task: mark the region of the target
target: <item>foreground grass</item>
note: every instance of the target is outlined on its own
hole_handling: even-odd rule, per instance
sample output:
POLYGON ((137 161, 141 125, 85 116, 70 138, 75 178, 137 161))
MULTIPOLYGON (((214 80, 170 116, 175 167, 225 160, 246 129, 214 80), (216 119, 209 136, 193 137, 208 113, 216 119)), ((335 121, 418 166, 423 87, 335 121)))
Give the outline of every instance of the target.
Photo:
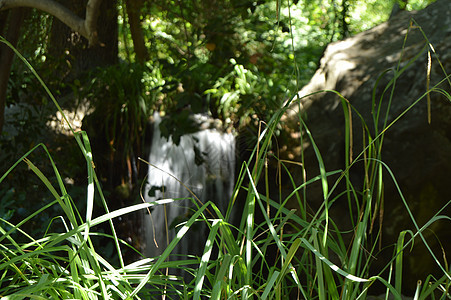
MULTIPOLYGON (((284 161, 278 161, 291 180, 292 193, 279 201, 270 198, 267 188, 263 194, 256 186, 262 182, 268 187, 266 162, 277 125, 289 104, 276 113, 258 137, 258 142, 249 161, 243 164, 236 185, 234 195, 226 212, 221 212, 212 201, 200 205, 194 194, 192 200, 197 209, 188 221, 180 225, 176 238, 171 241, 161 256, 153 258, 144 258, 129 265, 124 264, 123 249, 130 246, 118 238, 112 219, 157 205, 172 203, 175 199, 166 199, 151 203, 143 203, 110 212, 96 176, 88 136, 83 132, 73 132, 76 141, 86 161, 87 177, 86 214, 82 216, 70 195, 46 146, 41 144, 32 149, 17 161, 0 179, 0 184, 20 164, 25 163, 55 199, 16 225, 0 218, 0 296, 10 299, 143 299, 164 297, 185 299, 205 297, 215 299, 285 299, 292 297, 303 299, 365 299, 369 288, 377 281, 385 286, 387 295, 401 299, 403 255, 417 236, 424 243, 442 271, 439 277, 429 276, 423 283, 419 283, 415 299, 438 298, 449 298, 450 273, 448 265, 434 255, 423 235, 424 230, 440 219, 451 220, 441 210, 422 227, 418 225, 389 167, 380 159, 385 132, 416 104, 433 91, 442 93, 451 101, 450 94, 434 86, 389 124, 387 112, 380 112, 381 99, 373 98, 375 132, 371 132, 361 117, 362 130, 366 137, 364 149, 352 162, 350 158, 352 133, 349 115, 353 108, 341 95, 346 124, 346 164, 345 169, 327 172, 320 152, 307 126, 300 117, 300 128, 314 149, 321 174, 297 186, 284 161), (383 270, 389 270, 388 277, 370 273, 369 267, 376 252, 376 243, 368 240, 367 236, 372 217, 382 196, 381 190, 385 180, 381 173, 386 170, 397 187, 407 213, 415 226, 415 231, 402 231, 394 248, 393 258, 383 270), (182 260, 172 261, 168 259, 172 251, 195 222, 203 222, 210 227, 202 257, 187 257, 182 260), (353 227, 353 239, 348 243, 329 215, 337 198, 332 196, 337 194, 347 197, 349 202, 360 209, 355 216, 350 215, 353 227), (58 232, 46 232, 37 238, 21 230, 28 221, 53 206, 59 206, 64 213, 51 221, 65 229, 58 232), (100 233, 96 232, 96 226, 108 222, 112 233, 109 237, 115 247, 120 266, 112 266, 97 250, 93 241, 100 233), (306 188, 314 182, 321 182, 323 203, 313 214, 309 214, 304 196, 306 188), (57 183, 52 183, 28 157, 39 148, 46 153, 57 183), (349 169, 358 161, 363 161, 365 166, 365 179, 363 189, 357 190, 349 180, 349 169), (239 226, 232 225, 231 218, 240 192, 245 194, 243 214, 239 226), (94 197, 99 197, 106 211, 102 216, 93 218, 94 197), (193 277, 167 275, 167 269, 181 269, 193 277), (297 211, 287 209, 287 201, 293 197, 299 202, 297 211), (263 215, 263 222, 256 223, 256 213, 263 215), (345 182, 346 190, 337 191, 340 182, 345 182), (332 257, 338 257, 339 263, 333 261, 332 257), (338 179, 330 180, 333 175, 338 175, 338 179)), ((36 76, 58 109, 62 112, 54 97, 27 61, 16 51, 18 55, 36 76)), ((398 68, 385 90, 389 92, 395 88, 396 80, 406 70, 398 68)), ((444 81, 449 81, 449 76, 444 72, 444 81)))

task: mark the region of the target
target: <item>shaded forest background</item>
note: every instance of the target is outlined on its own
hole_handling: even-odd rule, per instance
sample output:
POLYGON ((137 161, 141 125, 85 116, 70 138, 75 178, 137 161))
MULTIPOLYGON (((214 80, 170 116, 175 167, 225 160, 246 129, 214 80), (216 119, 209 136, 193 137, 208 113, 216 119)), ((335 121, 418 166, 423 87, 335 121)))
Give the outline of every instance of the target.
MULTIPOLYGON (((220 120, 224 130, 236 130, 248 135, 251 146, 256 137, 258 123, 267 121, 282 104, 308 82, 316 69, 327 44, 370 28, 392 17, 396 19, 396 11, 402 9, 412 10, 423 8, 433 0, 388 1, 374 0, 300 0, 289 2, 270 0, 246 1, 239 0, 142 1, 125 0, 121 1, 101 1, 96 29, 96 39, 90 41, 47 12, 30 8, 5 8, 11 1, 0 1, 0 34, 13 44, 37 71, 66 110, 86 112, 86 117, 76 127, 87 131, 94 147, 94 160, 113 208, 140 202, 138 195, 145 168, 136 161, 146 153, 150 138, 148 125, 153 112, 158 110, 167 116, 161 127, 163 133, 177 141, 181 135, 192 132, 196 126, 189 117, 193 113, 204 113, 220 120)), ((83 159, 65 130, 55 108, 34 76, 6 45, 2 44, 0 50, 0 157, 2 174, 23 154, 42 141, 47 145, 57 163, 64 162, 62 175, 72 189, 71 194, 74 199, 85 192, 85 167, 83 159)), ((43 205, 51 196, 39 186, 37 177, 27 175, 28 171, 26 165, 16 169, 0 190, 1 205, 0 216, 7 220, 20 220, 43 205)), ((85 18, 87 0, 58 1, 80 18, 85 18)), ((44 152, 31 154, 39 167, 48 168, 44 152)), ((41 232, 47 214, 40 214, 41 220, 34 220, 29 227, 41 232)))

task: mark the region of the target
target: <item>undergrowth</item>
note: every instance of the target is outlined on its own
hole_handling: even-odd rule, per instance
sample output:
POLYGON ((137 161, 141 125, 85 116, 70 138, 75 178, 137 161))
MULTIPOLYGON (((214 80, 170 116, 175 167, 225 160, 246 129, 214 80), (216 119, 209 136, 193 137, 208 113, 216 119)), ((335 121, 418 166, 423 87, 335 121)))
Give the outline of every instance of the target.
MULTIPOLYGON (((110 211, 97 178, 88 136, 82 131, 72 133, 86 161, 87 178, 86 199, 74 199, 67 193, 65 184, 46 146, 41 143, 23 155, 0 179, 1 184, 17 165, 25 163, 55 199, 15 225, 4 218, 0 219, 0 296, 6 299, 145 299, 152 298, 271 299, 365 299, 369 288, 377 281, 385 286, 386 295, 401 300, 403 255, 418 236, 443 272, 439 277, 429 276, 425 282, 419 282, 415 299, 450 298, 449 291, 451 276, 448 264, 435 256, 422 233, 438 220, 451 218, 441 213, 447 205, 421 227, 417 223, 389 167, 381 159, 384 135, 406 113, 432 92, 442 93, 450 101, 450 94, 436 85, 432 87, 393 121, 388 123, 389 104, 386 112, 381 112, 381 100, 373 96, 373 119, 376 130, 372 132, 361 116, 362 128, 366 138, 363 151, 350 161, 352 133, 349 115, 355 108, 336 91, 320 91, 338 94, 342 102, 346 125, 346 164, 345 169, 327 172, 320 152, 311 133, 301 117, 299 131, 304 133, 314 149, 321 174, 300 185, 287 173, 293 185, 291 194, 280 202, 269 198, 269 194, 256 189, 259 182, 267 182, 265 162, 270 152, 271 142, 280 120, 292 101, 277 112, 259 135, 257 143, 248 162, 243 163, 228 210, 222 213, 211 200, 200 205, 193 193, 192 200, 198 209, 181 227, 160 257, 144 258, 126 266, 123 257, 123 248, 131 246, 118 238, 112 220, 125 214, 176 201, 171 198, 110 211), (370 244, 367 235, 376 204, 381 202, 384 170, 388 172, 415 227, 414 231, 402 231, 394 248, 393 257, 384 270, 389 270, 388 277, 370 273, 369 268, 377 243, 370 244), (206 223, 210 228, 201 257, 187 257, 183 260, 172 261, 167 258, 186 233, 199 220, 206 223), (343 180, 347 189, 338 193, 347 197, 350 203, 360 208, 357 216, 352 216, 354 239, 347 243, 329 215, 336 199, 332 196, 343 180), (22 230, 25 224, 52 206, 59 206, 64 213, 49 221, 49 227, 53 223, 64 229, 57 232, 49 230, 35 237, 22 230), (97 250, 92 241, 102 234, 96 231, 96 226, 108 222, 112 233, 109 237, 115 246, 119 265, 114 267, 97 250), (314 182, 321 182, 323 203, 313 215, 308 214, 303 191, 314 182), (52 181, 28 158, 33 151, 44 151, 53 170, 52 181), (349 170, 357 161, 365 164, 365 178, 363 190, 356 190, 349 178, 349 170), (241 222, 235 227, 230 220, 239 192, 246 194, 241 222), (183 269, 194 276, 190 282, 179 276, 166 275, 166 269, 183 269), (105 211, 103 215, 93 218, 94 197, 99 197, 105 211), (288 209, 286 205, 290 197, 298 198, 298 211, 288 209), (76 206, 81 201, 85 201, 86 212, 83 216, 76 206), (267 260, 268 251, 277 251, 276 261, 267 260), (256 213, 263 214, 264 222, 256 223, 256 213), (339 178, 330 185, 330 177, 337 174, 339 178), (332 257, 339 257, 339 263, 333 261, 332 257), (267 214, 268 207, 275 213, 267 214)), ((14 49, 17 55, 35 75, 59 111, 63 113, 55 98, 26 59, 14 49)), ((385 88, 391 99, 398 79, 408 66, 395 68, 393 78, 385 88)), ((449 76, 443 68, 444 77, 442 81, 451 85, 449 76)), ((428 54, 434 49, 427 43, 428 54)), ((285 162, 280 162, 286 173, 285 162)), ((1 37, 2 42, 12 46, 1 37)), ((303 99, 292 99, 299 103, 303 99)))

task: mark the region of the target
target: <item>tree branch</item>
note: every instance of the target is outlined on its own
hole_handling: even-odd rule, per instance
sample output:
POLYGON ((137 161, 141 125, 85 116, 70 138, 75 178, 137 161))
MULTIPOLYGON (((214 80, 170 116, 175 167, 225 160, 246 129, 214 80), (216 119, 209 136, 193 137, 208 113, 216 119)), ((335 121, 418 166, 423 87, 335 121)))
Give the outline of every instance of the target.
POLYGON ((126 0, 126 9, 128 16, 128 21, 130 28, 131 35, 133 43, 137 61, 140 62, 145 62, 148 58, 148 54, 147 49, 145 43, 144 36, 142 28, 140 19, 141 15, 141 9, 144 3, 143 1, 131 0, 126 0))
POLYGON ((90 46, 98 43, 98 41, 97 24, 96 24, 99 14, 99 9, 101 2, 101 0, 89 0, 87 4, 86 11, 85 19, 85 23, 84 26, 89 36, 88 38, 90 46))
POLYGON ((96 22, 99 12, 99 8, 101 0, 89 0, 86 9, 86 18, 85 20, 79 17, 66 7, 53 0, 0 0, 0 11, 17 7, 26 7, 35 8, 54 16, 73 30, 88 39, 90 46, 97 44, 98 38, 96 28, 96 22))

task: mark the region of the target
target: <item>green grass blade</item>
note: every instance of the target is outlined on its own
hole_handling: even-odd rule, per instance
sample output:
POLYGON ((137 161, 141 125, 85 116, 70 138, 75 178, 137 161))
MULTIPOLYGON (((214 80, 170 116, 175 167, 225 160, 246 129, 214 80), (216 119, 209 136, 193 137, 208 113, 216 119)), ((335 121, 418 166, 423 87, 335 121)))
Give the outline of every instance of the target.
POLYGON ((130 295, 131 298, 135 297, 144 287, 148 282, 153 275, 159 269, 161 265, 167 258, 171 253, 174 249, 177 244, 203 212, 211 203, 207 202, 198 210, 194 213, 186 223, 180 228, 175 237, 170 243, 165 250, 160 256, 156 262, 152 266, 150 270, 145 277, 130 295))
MULTIPOLYGON (((315 256, 315 263, 317 272, 316 277, 317 277, 317 281, 318 289, 317 288, 318 294, 318 298, 321 300, 325 300, 326 298, 326 290, 324 280, 325 282, 324 278, 323 265, 319 256, 315 256)), ((318 242, 317 230, 316 229, 312 229, 312 236, 314 244, 315 249, 321 249, 321 243, 318 242)))
MULTIPOLYGON (((87 191, 87 195, 86 206, 87 204, 86 213, 86 223, 89 224, 92 218, 93 209, 94 205, 94 164, 92 158, 92 153, 90 144, 89 139, 86 132, 82 131, 81 134, 83 143, 86 150, 85 157, 87 164, 88 182, 87 191)), ((85 237, 85 240, 87 240, 89 233, 89 226, 87 226, 84 233, 85 237)))
POLYGON ((402 274, 403 260, 403 256, 404 242, 405 236, 408 232, 412 237, 414 233, 409 230, 405 230, 400 233, 398 239, 396 247, 396 258, 395 279, 395 289, 401 293, 402 289, 401 290, 402 284, 402 274))
POLYGON ((226 281, 226 275, 228 270, 232 267, 233 267, 231 264, 232 260, 232 256, 229 254, 225 254, 221 262, 220 263, 220 267, 218 272, 217 273, 215 280, 214 279, 215 284, 212 291, 211 299, 220 299, 222 288, 223 285, 225 290, 224 293, 226 295, 228 295, 229 286, 227 282, 226 281))
POLYGON ((312 245, 304 238, 301 238, 303 245, 308 249, 316 256, 318 256, 321 261, 326 264, 330 268, 337 273, 354 282, 366 282, 371 281, 370 279, 366 279, 358 277, 347 272, 346 272, 338 267, 325 257, 312 245))
POLYGON ((219 228, 219 223, 222 221, 217 219, 213 221, 204 249, 204 252, 201 258, 201 262, 197 271, 195 283, 193 299, 200 299, 201 295, 202 288, 205 276, 205 274, 209 261, 214 243, 215 238, 219 228))
POLYGON ((266 284, 266 286, 262 294, 261 299, 264 300, 268 298, 269 294, 275 285, 275 283, 278 278, 280 274, 280 272, 278 271, 274 271, 271 275, 269 279, 266 284))

